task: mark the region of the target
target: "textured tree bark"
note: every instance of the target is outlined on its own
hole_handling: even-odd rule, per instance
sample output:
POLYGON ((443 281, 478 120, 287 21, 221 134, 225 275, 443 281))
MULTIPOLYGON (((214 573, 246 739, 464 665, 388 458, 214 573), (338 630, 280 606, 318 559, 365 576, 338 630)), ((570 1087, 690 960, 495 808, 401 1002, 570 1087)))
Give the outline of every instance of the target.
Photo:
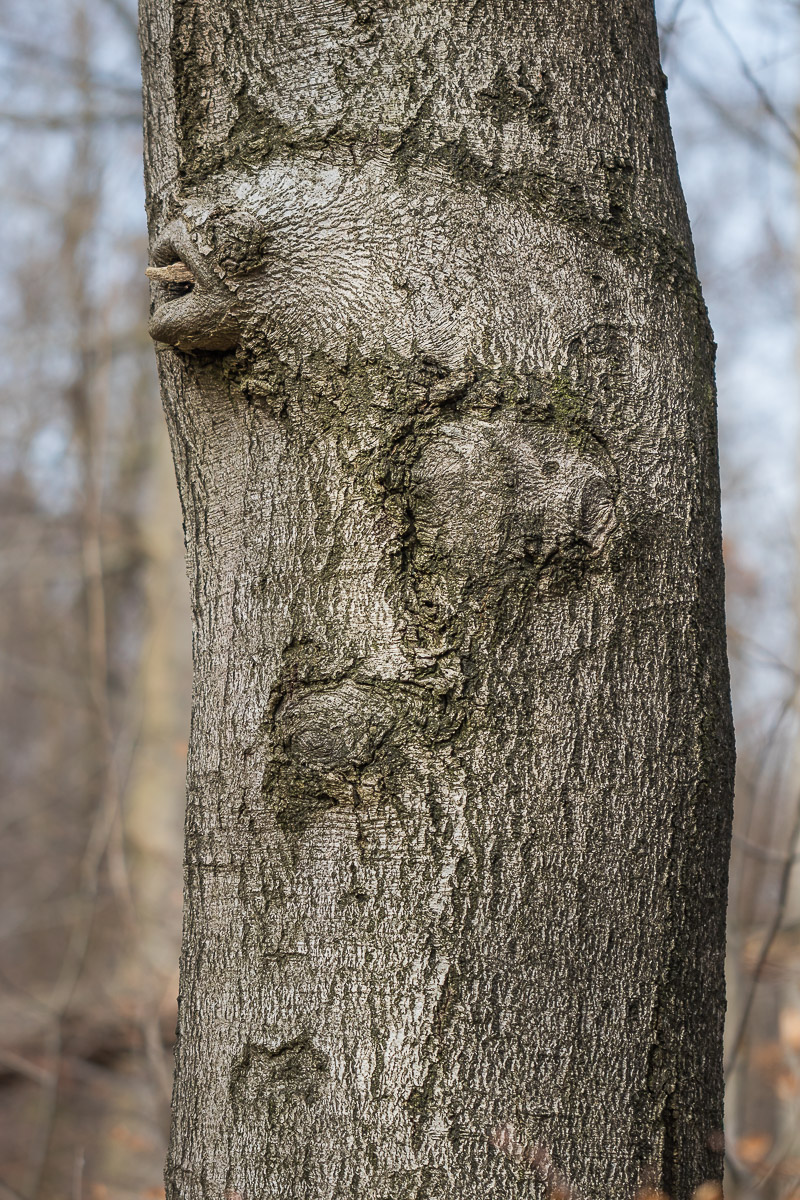
POLYGON ((312 0, 142 0, 148 197, 155 267, 186 266, 154 277, 153 321, 184 514, 193 602, 195 683, 186 834, 186 896, 178 1056, 167 1196, 202 1200, 484 1200, 525 1196, 626 1197, 649 1185, 680 1199, 720 1173, 722 972, 732 753, 724 632, 711 341, 674 161, 651 0, 312 0))

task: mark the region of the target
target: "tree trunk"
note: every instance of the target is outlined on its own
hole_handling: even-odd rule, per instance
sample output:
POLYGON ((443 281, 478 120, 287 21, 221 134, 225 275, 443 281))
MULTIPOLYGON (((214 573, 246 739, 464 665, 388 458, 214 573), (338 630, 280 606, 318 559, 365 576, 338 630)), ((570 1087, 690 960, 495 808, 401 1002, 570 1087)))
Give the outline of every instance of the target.
POLYGON ((143 0, 148 190, 153 252, 155 271, 153 322, 185 520, 194 623, 194 694, 186 836, 186 895, 177 1071, 167 1195, 185 1200, 485 1200, 525 1196, 630 1197, 638 1187, 659 1187, 678 1200, 721 1172, 723 957, 732 749, 724 634, 711 340, 674 161, 651 1, 365 0, 293 5, 283 0, 143 0))

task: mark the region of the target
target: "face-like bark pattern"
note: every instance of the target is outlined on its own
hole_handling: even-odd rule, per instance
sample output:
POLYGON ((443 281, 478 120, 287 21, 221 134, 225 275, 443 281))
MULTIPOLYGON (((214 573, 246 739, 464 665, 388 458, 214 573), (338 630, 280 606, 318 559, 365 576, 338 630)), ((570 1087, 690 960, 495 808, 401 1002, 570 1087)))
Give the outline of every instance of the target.
POLYGON ((630 1197, 639 1186, 658 1184, 679 1200, 719 1171, 722 939, 731 760, 722 617, 712 359, 667 127, 650 5, 645 0, 448 3, 145 0, 143 12, 153 264, 186 263, 195 283, 155 280, 153 320, 177 465, 193 586, 195 685, 187 822, 187 892, 178 1065, 167 1195, 188 1200, 497 1200, 520 1196, 630 1197))

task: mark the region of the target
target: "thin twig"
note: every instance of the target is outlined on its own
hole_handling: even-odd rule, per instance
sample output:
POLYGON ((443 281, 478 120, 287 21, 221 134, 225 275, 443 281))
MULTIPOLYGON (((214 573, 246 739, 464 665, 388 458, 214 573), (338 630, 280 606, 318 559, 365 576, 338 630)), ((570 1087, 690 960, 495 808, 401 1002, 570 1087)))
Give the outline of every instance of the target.
POLYGON ((83 1178, 85 1163, 85 1155, 83 1146, 76 1146, 73 1165, 72 1196, 72 1200, 82 1200, 83 1192, 83 1178))
POLYGON ((669 50, 670 43, 675 31, 678 18, 686 0, 675 0, 672 12, 670 16, 662 27, 661 39, 662 53, 662 58, 666 60, 669 50))
MULTIPOLYGON (((763 861, 786 865, 786 856, 785 852, 771 848, 761 846, 744 836, 734 833, 732 839, 743 851, 763 861)), ((796 863, 800 858, 800 854, 796 853, 791 858, 791 863, 796 863)))
POLYGON ((800 149, 800 137, 773 102, 769 94, 754 73, 735 39, 717 13, 713 0, 703 0, 715 27, 734 53, 743 75, 759 97, 765 109, 787 135, 796 147, 800 149))
MULTIPOLYGON (((752 126, 738 117, 695 75, 686 67, 685 63, 679 63, 675 75, 684 80, 715 117, 735 135, 760 151, 769 153, 788 166, 793 165, 793 159, 790 153, 773 144, 761 129, 752 126)), ((741 643, 754 647, 760 654, 752 656, 758 662, 796 677, 796 671, 779 660, 778 656, 761 646, 753 639, 740 632, 737 636, 741 643)))
POLYGON ((0 1066, 5 1067, 14 1074, 30 1079, 34 1083, 47 1087, 52 1087, 55 1081, 54 1073, 9 1050, 0 1048, 0 1066))
POLYGON ((138 20, 135 12, 128 8, 122 0, 104 0, 107 7, 111 9, 137 41, 138 45, 138 20))
POLYGON ((0 1191, 11 1200, 28 1200, 20 1192, 7 1183, 8 1182, 0 1178, 0 1191))
POLYGON ((0 121, 52 130, 75 129, 87 124, 141 123, 141 110, 117 113, 95 112, 90 114, 74 113, 54 116, 46 113, 26 113, 10 111, 0 111, 0 121))

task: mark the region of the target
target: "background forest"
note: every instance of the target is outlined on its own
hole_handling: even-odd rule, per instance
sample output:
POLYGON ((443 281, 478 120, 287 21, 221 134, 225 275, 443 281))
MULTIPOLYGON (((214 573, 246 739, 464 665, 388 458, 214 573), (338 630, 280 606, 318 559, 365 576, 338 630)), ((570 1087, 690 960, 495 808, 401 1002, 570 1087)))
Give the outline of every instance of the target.
MULTIPOLYGON (((178 506, 149 341, 135 0, 0 0, 0 142, 3 160, 0 242, 0 751, 3 762, 0 855, 0 1200, 125 1200, 159 1196, 167 1129, 180 931, 182 810, 190 683, 188 607, 178 506)), ((670 108, 704 288, 719 346, 719 393, 730 648, 740 760, 729 916, 728 1195, 800 1198, 800 869, 800 653, 797 466, 800 459, 798 348, 800 138, 800 6, 796 0, 663 0, 658 6, 670 108)))

